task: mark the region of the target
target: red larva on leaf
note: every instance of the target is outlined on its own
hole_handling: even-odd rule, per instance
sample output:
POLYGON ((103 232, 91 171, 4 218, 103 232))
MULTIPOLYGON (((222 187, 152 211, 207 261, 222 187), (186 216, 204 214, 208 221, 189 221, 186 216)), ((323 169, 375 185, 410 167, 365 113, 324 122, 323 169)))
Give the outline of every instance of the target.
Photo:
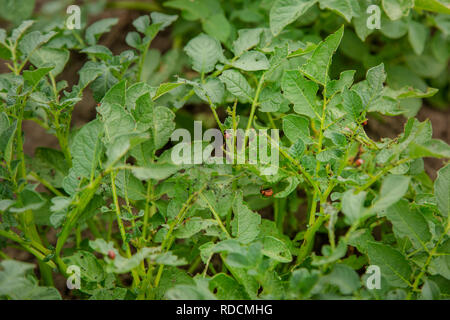
POLYGON ((356 166, 361 166, 364 162, 364 160, 359 158, 359 160, 358 158, 355 162, 356 166))
POLYGON ((109 250, 108 253, 108 257, 113 260, 114 260, 116 255, 114 251, 113 250, 109 250))
POLYGON ((367 125, 367 121, 368 123, 367 118, 363 123, 364 126, 367 125))
POLYGON ((259 192, 264 196, 269 197, 273 195, 273 190, 270 188, 266 189, 263 189, 259 192))

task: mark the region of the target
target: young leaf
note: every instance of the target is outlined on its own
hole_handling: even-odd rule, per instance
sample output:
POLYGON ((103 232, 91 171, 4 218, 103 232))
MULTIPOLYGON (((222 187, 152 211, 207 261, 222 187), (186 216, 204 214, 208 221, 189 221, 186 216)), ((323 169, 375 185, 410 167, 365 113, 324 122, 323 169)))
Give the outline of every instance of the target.
POLYGON ((86 31, 86 43, 92 46, 95 45, 102 34, 110 31, 112 26, 113 26, 118 23, 118 18, 106 18, 108 19, 103 19, 94 23, 87 28, 86 31))
POLYGON ((413 21, 412 20, 409 24, 408 38, 411 45, 414 51, 417 55, 421 55, 423 53, 429 32, 427 27, 424 25, 420 23, 413 21))
POLYGON ((55 77, 62 72, 65 66, 69 59, 70 54, 68 50, 62 49, 56 49, 52 48, 42 47, 34 52, 30 57, 30 62, 36 66, 36 67, 41 68, 48 66, 49 61, 50 62, 55 65, 54 69, 50 71, 51 75, 55 77))
POLYGON ((201 34, 189 41, 184 49, 186 53, 191 59, 193 65, 193 69, 201 73, 207 73, 213 71, 215 66, 217 62, 223 59, 223 55, 221 46, 219 42, 215 39, 205 34, 201 34))

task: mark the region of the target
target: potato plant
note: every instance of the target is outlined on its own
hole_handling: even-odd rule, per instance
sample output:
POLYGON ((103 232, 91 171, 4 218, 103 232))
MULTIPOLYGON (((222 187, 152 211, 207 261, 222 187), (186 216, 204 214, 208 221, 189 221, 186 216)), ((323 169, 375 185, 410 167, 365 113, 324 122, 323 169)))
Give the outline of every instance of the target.
MULTIPOLYGON (((382 53, 361 77, 351 68, 335 73, 334 57, 353 48, 343 40, 354 36, 354 29, 335 18, 325 34, 318 31, 314 42, 303 27, 287 26, 308 10, 333 9, 351 21, 337 1, 305 1, 256 1, 259 10, 248 7, 248 15, 236 10, 241 22, 225 18, 240 1, 230 1, 213 19, 225 19, 230 33, 208 22, 203 15, 221 9, 220 1, 167 1, 160 6, 181 10, 150 13, 136 19, 125 41, 130 48, 114 55, 99 39, 119 21, 114 18, 102 19, 80 30, 70 30, 61 22, 46 27, 27 19, 11 30, 0 29, 0 56, 10 71, 0 76, 0 299, 13 299, 189 299, 447 299, 450 295, 450 165, 450 147, 446 142, 432 138, 431 122, 408 117, 403 133, 394 138, 371 139, 364 126, 376 116, 415 115, 415 103, 438 93, 436 88, 389 85, 388 79, 400 71, 393 68, 387 74, 382 53), (280 130, 280 141, 264 136, 279 159, 275 172, 267 174, 267 165, 259 154, 256 163, 213 163, 192 160, 190 151, 182 164, 173 161, 173 153, 183 144, 203 154, 211 144, 200 137, 178 143, 171 138, 177 128, 192 132, 193 120, 203 120, 204 129, 217 128, 226 141, 235 140, 236 129, 280 130), (33 121, 56 137, 60 148, 38 147, 31 158, 24 151, 23 121, 33 121), (97 102, 95 119, 78 128, 71 125, 73 109, 88 94, 97 102), (75 84, 70 86, 61 74, 70 63, 71 51, 87 57, 75 84), (162 30, 173 33, 174 47, 163 56, 161 65, 151 43, 162 30), (425 171, 423 158, 444 159, 434 182, 425 171), (31 257, 27 262, 19 261, 13 253, 23 249, 31 257), (194 105, 203 117, 186 116, 194 105), (205 31, 188 29, 200 21, 205 31), (56 279, 64 278, 64 287, 56 287, 56 279)), ((387 14, 407 16, 414 5, 401 12, 386 9, 391 4, 409 1, 382 1, 387 14)), ((419 9, 432 4, 447 7, 444 1, 415 1, 419 9)), ((243 146, 249 158, 251 138, 246 136, 243 146)), ((449 44, 441 29, 442 45, 449 44)), ((414 51, 419 46, 412 37, 414 51)))

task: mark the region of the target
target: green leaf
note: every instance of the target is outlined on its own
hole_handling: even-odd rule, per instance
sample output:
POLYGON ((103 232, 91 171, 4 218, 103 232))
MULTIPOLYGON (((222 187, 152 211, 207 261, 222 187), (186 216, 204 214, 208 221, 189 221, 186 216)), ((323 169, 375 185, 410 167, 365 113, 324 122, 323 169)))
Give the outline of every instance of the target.
POLYGON ((338 31, 327 37, 324 41, 320 43, 314 51, 311 57, 300 69, 303 74, 312 80, 324 86, 328 83, 329 76, 328 75, 329 69, 332 61, 332 57, 334 53, 338 48, 344 33, 344 27, 342 26, 338 31))
POLYGON ((384 179, 381 187, 379 196, 375 200, 373 205, 373 209, 378 212, 379 211, 384 210, 395 203, 400 200, 407 191, 411 178, 406 176, 396 175, 389 175, 384 179))
POLYGON ((350 22, 352 18, 355 13, 353 11, 352 0, 319 0, 321 10, 326 8, 336 12, 347 20, 347 22, 350 22))
POLYGON ((41 79, 51 71, 51 70, 55 67, 51 66, 49 67, 45 67, 37 69, 32 71, 26 70, 23 73, 23 78, 33 87, 40 82, 41 79))
POLYGON ((161 148, 166 145, 169 140, 172 133, 175 128, 175 123, 174 121, 175 115, 169 108, 161 106, 157 106, 153 112, 153 120, 151 129, 153 142, 156 150, 161 148))
POLYGON ((342 211, 350 223, 352 224, 362 217, 364 213, 365 208, 364 207, 364 203, 367 193, 368 192, 360 192, 355 194, 353 189, 345 191, 342 197, 342 211))
POLYGON ((170 1, 165 1, 164 6, 171 8, 179 9, 184 11, 188 13, 192 20, 197 20, 209 17, 210 11, 204 1, 200 0, 187 1, 183 0, 172 0, 170 1))
POLYGON ((308 297, 311 291, 318 282, 319 280, 319 272, 316 270, 309 270, 305 268, 301 268, 293 271, 289 281, 289 288, 295 295, 300 294, 300 298, 304 298, 308 297))
POLYGON ((205 34, 201 34, 188 42, 184 49, 186 53, 191 59, 193 65, 192 68, 196 71, 203 73, 207 73, 213 71, 215 66, 217 62, 223 59, 223 55, 221 46, 219 42, 215 39, 205 34))
POLYGON ((35 0, 0 0, 0 17, 7 20, 14 22, 19 22, 24 20, 28 18, 32 15, 35 5, 35 0))
POLYGON ((242 192, 237 193, 233 203, 233 208, 234 218, 231 223, 233 236, 240 242, 246 244, 251 242, 256 239, 260 231, 261 218, 259 214, 254 212, 250 210, 243 200, 242 192))
POLYGON ((138 179, 143 180, 153 179, 158 180, 163 180, 169 177, 178 171, 181 168, 173 164, 167 163, 162 163, 160 164, 156 163, 152 163, 144 167, 134 167, 132 170, 133 173, 138 179))
POLYGON ((266 56, 262 53, 258 51, 249 51, 243 53, 241 57, 236 61, 233 64, 234 67, 242 70, 249 71, 254 71, 265 70, 269 69, 270 65, 268 60, 266 56))
POLYGON ((103 102, 97 109, 99 114, 101 115, 101 120, 104 125, 105 135, 106 141, 109 143, 113 142, 115 138, 131 133, 135 131, 136 125, 135 121, 132 115, 120 104, 103 102))
POLYGON ((410 9, 414 7, 414 0, 382 0, 382 2, 383 8, 387 16, 392 20, 397 20, 404 16, 408 16, 410 9))
POLYGON ((331 273, 325 276, 320 280, 320 284, 327 284, 332 285, 338 287, 340 292, 345 295, 349 295, 353 293, 361 287, 361 282, 359 277, 357 273, 353 269, 346 265, 342 264, 336 264, 333 269, 331 273))
POLYGON ((0 134, 0 154, 3 158, 8 164, 13 160, 13 144, 15 135, 17 128, 17 121, 14 121, 13 123, 5 128, 0 129, 2 130, 0 134))
POLYGON ((209 99, 213 103, 220 103, 223 101, 225 94, 225 88, 223 83, 219 79, 215 78, 208 78, 204 83, 199 86, 194 86, 194 90, 198 97, 209 104, 209 99))
MULTIPOLYGON (((44 35, 40 32, 38 31, 34 31, 29 33, 28 33, 24 36, 22 38, 19 42, 18 47, 21 52, 27 57, 38 48, 49 41, 55 34, 56 36, 56 32, 50 32, 44 35)), ((51 62, 53 61, 48 61, 51 62)))
POLYGON ((437 248, 436 254, 432 259, 428 269, 431 274, 439 274, 445 278, 450 280, 450 239, 447 239, 446 241, 439 245, 438 250, 437 248))
POLYGON ((450 216, 450 164, 448 164, 439 170, 437 175, 437 179, 435 180, 434 187, 437 204, 441 214, 445 217, 449 218, 450 216))
POLYGON ((228 91, 239 99, 240 102, 244 103, 252 101, 254 93, 252 88, 249 84, 246 79, 241 73, 236 70, 226 70, 218 78, 225 84, 228 91))
POLYGON ((387 245, 375 242, 368 242, 368 256, 371 264, 379 266, 383 277, 385 277, 392 286, 404 288, 409 286, 410 284, 409 280, 411 277, 412 270, 408 262, 400 252, 387 245))
POLYGON ((230 36, 231 32, 231 26, 224 14, 218 13, 219 14, 214 14, 207 17, 206 19, 202 21, 202 27, 205 32, 209 35, 217 39, 223 43, 227 41, 230 36))
POLYGON ((286 71, 283 76, 282 80, 281 85, 283 92, 284 97, 290 101, 294 104, 294 111, 299 114, 306 115, 312 119, 317 118, 321 118, 317 111, 316 104, 316 96, 318 89, 318 85, 314 82, 306 79, 297 71, 291 70, 293 71, 286 71))
POLYGON ((349 88, 353 84, 354 78, 356 71, 354 70, 349 70, 341 72, 339 80, 331 80, 327 85, 327 97, 331 97, 335 94, 339 92, 343 92, 344 90, 349 88))
POLYGON ((80 273, 81 278, 89 282, 99 282, 103 281, 105 277, 105 273, 102 266, 95 256, 91 253, 83 250, 78 250, 74 255, 67 257, 66 256, 63 260, 67 266, 74 265, 79 267, 81 272, 80 273))
POLYGON ((310 133, 309 128, 309 120, 302 116, 291 114, 284 117, 282 123, 283 131, 284 133, 292 143, 296 143, 300 139, 307 144, 312 142, 310 133))
POLYGON ((92 56, 100 59, 106 61, 112 58, 113 56, 112 52, 106 47, 102 45, 92 45, 94 46, 87 47, 81 50, 80 52, 88 54, 92 56))
POLYGON ((33 167, 35 171, 39 176, 43 178, 49 182, 55 187, 60 188, 62 185, 63 178, 68 174, 69 168, 67 164, 63 152, 53 149, 40 147, 35 150, 34 157, 32 161, 33 167))
POLYGON ((420 23, 413 21, 411 21, 408 26, 409 27, 408 36, 409 41, 414 51, 417 55, 421 55, 423 53, 427 40, 429 33, 428 27, 420 23))
POLYGON ((265 255, 276 261, 284 263, 288 263, 292 261, 292 256, 290 251, 286 244, 282 241, 274 237, 270 236, 265 236, 262 240, 263 245, 261 251, 265 255))
POLYGON ((62 49, 56 49, 52 48, 42 47, 34 52, 30 57, 30 62, 38 68, 43 68, 48 66, 48 62, 54 64, 54 69, 50 71, 50 74, 55 77, 62 72, 65 66, 69 59, 70 54, 68 50, 62 49))
POLYGON ((342 99, 343 97, 342 106, 343 108, 347 113, 350 119, 356 122, 360 117, 364 109, 363 104, 361 98, 356 91, 352 90, 344 90, 342 93, 342 99))
POLYGON ((443 1, 435 0, 415 0, 415 8, 434 12, 450 14, 450 8, 448 3, 443 3, 443 1))
POLYGON ((83 126, 81 130, 76 135, 70 149, 72 156, 72 161, 73 165, 69 172, 69 174, 63 181, 63 188, 67 193, 72 194, 75 192, 82 178, 93 178, 97 167, 98 167, 103 147, 101 140, 101 136, 104 131, 102 123, 98 120, 94 120, 83 126))
POLYGON ((243 287, 233 278, 223 273, 219 273, 212 277, 209 283, 209 289, 214 292, 218 299, 223 300, 246 300, 250 299, 248 295, 245 291, 243 287))
POLYGON ((157 100, 157 99, 173 90, 182 85, 184 84, 182 83, 162 83, 158 88, 152 98, 153 100, 157 100))
POLYGON ((426 280, 421 290, 421 298, 425 300, 439 300, 441 293, 439 287, 434 282, 430 280, 426 280))
POLYGON ((166 294, 167 299, 172 300, 215 300, 217 299, 208 288, 208 279, 200 278, 194 278, 195 285, 178 285, 168 290, 166 294))
POLYGON ((431 240, 431 235, 427 221, 421 213, 416 209, 410 209, 408 200, 403 199, 386 209, 384 214, 390 221, 393 225, 396 233, 399 237, 408 237, 412 242, 416 248, 426 248, 426 243, 431 240))
POLYGON ((86 33, 85 35, 87 44, 91 46, 95 45, 99 39, 102 34, 110 31, 111 29, 119 20, 118 18, 106 18, 108 19, 103 19, 96 22, 91 25, 86 29, 86 33))
POLYGON ((35 278, 30 276, 31 270, 35 267, 33 264, 21 262, 13 260, 4 260, 0 262, 0 297, 4 299, 4 298, 16 300, 61 300, 61 297, 57 289, 52 287, 39 287, 38 282, 35 278))
POLYGON ((241 56, 244 52, 249 50, 258 45, 260 41, 260 37, 263 30, 262 28, 255 28, 253 29, 242 29, 238 30, 238 37, 233 43, 233 51, 236 56, 241 56))
POLYGON ((150 15, 153 24, 158 24, 160 25, 159 29, 162 30, 171 25, 172 23, 178 19, 178 15, 170 15, 159 12, 152 12, 150 15))
POLYGON ((445 142, 441 140, 435 139, 430 139, 432 140, 420 144, 413 142, 409 145, 409 153, 411 158, 433 157, 436 158, 450 158, 450 146, 445 142))
POLYGON ((127 289, 125 288, 118 287, 111 289, 101 288, 95 289, 92 295, 89 299, 90 300, 124 300, 127 293, 127 289))
POLYGON ((121 106, 123 106, 126 102, 126 81, 124 80, 116 84, 112 87, 110 88, 101 101, 101 104, 117 104, 121 106))
POLYGON ((275 36, 279 34, 285 27, 295 21, 317 2, 317 0, 276 0, 272 7, 270 11, 270 27, 271 31, 275 36))

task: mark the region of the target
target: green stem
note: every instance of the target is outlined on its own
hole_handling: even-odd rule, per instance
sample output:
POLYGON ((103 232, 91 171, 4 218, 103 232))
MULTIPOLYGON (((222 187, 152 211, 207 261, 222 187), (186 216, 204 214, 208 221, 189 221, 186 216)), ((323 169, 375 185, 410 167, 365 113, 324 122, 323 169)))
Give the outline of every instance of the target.
MULTIPOLYGON (((161 250, 163 253, 165 249, 166 253, 170 248, 173 241, 172 235, 173 231, 178 224, 182 222, 187 211, 193 203, 195 198, 203 191, 206 186, 205 184, 200 190, 190 195, 190 196, 183 205, 174 221, 172 222, 166 235, 161 245, 161 250)), ((160 265, 157 274, 155 278, 155 287, 158 287, 163 271, 164 265, 160 265)))
MULTIPOLYGON (((127 258, 131 258, 132 256, 129 244, 126 239, 126 233, 124 225, 121 217, 120 206, 118 200, 117 192, 116 189, 115 180, 117 173, 116 171, 115 171, 111 173, 111 183, 113 199, 114 204, 115 208, 116 218, 119 229, 120 234, 122 239, 123 245, 125 247, 127 258)), ((138 285, 140 281, 139 277, 136 271, 134 269, 131 271, 133 276, 134 284, 138 285)))
POLYGON ((38 175, 38 174, 34 172, 30 172, 30 175, 36 179, 37 181, 43 185, 52 192, 56 195, 59 196, 64 196, 61 192, 56 189, 47 181, 43 178, 38 175))
POLYGON ((219 215, 213 207, 207 198, 201 192, 200 195, 202 198, 207 204, 213 214, 213 215, 222 231, 224 232, 227 237, 228 238, 232 238, 223 224, 219 215))
POLYGON ((304 261, 311 251, 314 243, 314 238, 316 233, 325 221, 329 219, 329 215, 325 216, 320 216, 310 227, 306 232, 304 238, 304 240, 300 249, 299 254, 297 257, 297 260, 295 265, 294 268, 301 264, 304 261))

